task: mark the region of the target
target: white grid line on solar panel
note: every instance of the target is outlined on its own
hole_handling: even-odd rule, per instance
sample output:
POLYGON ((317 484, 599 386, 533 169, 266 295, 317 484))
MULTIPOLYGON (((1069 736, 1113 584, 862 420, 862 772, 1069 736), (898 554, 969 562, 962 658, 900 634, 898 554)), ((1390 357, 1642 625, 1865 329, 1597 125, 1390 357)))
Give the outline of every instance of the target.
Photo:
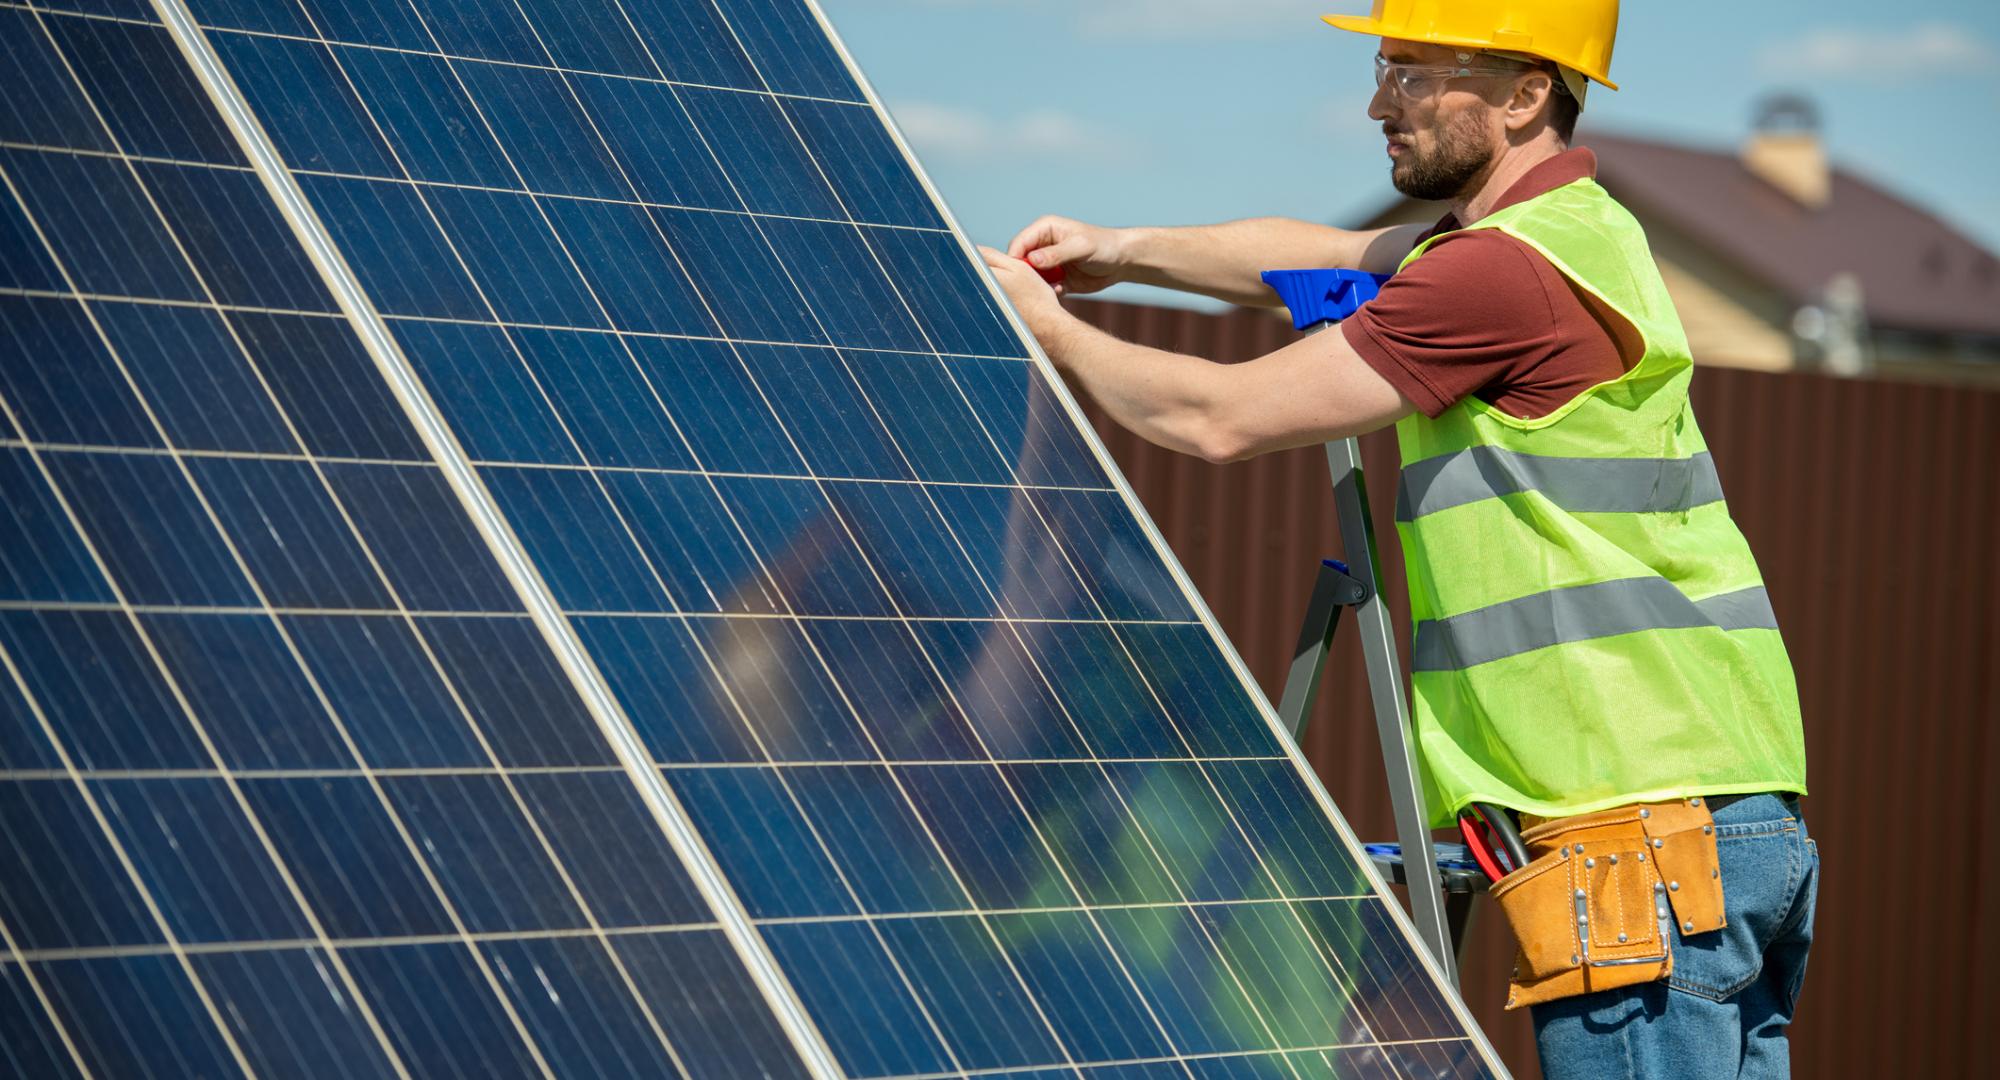
MULTIPOLYGON (((782 473, 529 461, 490 460, 473 458, 470 463, 481 468, 718 478, 729 479, 794 481, 812 478, 840 484, 972 488, 1001 491, 1068 493, 1111 493, 1114 489, 1108 487, 1050 484, 1014 484, 936 479, 822 475, 813 478, 801 473, 782 473)), ((310 453, 285 453, 215 449, 175 448, 56 442, 0 437, 0 449, 36 449, 46 452, 182 458, 432 468, 436 462, 423 459, 372 458, 310 453)))
MULTIPOLYGON (((359 778, 370 774, 385 778, 613 775, 623 773, 620 766, 555 765, 511 767, 373 766, 368 769, 238 768, 229 771, 181 768, 171 769, 93 768, 82 770, 90 781, 218 779, 230 774, 242 780, 359 778)), ((1278 763, 1287 759, 1270 755, 1211 755, 1196 759, 1157 756, 1061 757, 1030 757, 983 759, 935 758, 851 759, 784 759, 773 761, 695 761, 660 763, 656 767, 666 771, 898 768, 965 768, 988 764, 1010 767, 1093 765, 1183 765, 1195 760, 1228 764, 1278 763)), ((0 783, 67 779, 69 772, 58 769, 0 769, 0 783)), ((1330 897, 1299 897, 1306 900, 1330 897)))
MULTIPOLYGON (((383 312, 380 317, 391 323, 424 324, 561 332, 590 335, 751 346, 779 346, 796 349, 832 352, 847 351, 916 357, 1032 364, 1026 356, 1005 356, 977 353, 920 351, 882 346, 853 346, 836 344, 693 334, 506 320, 487 320, 383 312)), ((130 304, 210 310, 221 313, 310 317, 345 320, 346 316, 338 312, 266 307, 86 291, 55 290, 0 286, 0 296, 130 304)))
MULTIPOLYGON (((315 169, 293 169, 294 175, 329 179, 363 181, 496 194, 532 196, 545 199, 741 217, 754 217, 835 225, 850 224, 842 220, 756 210, 690 205, 635 198, 626 199, 523 188, 514 188, 428 179, 403 178, 315 169)), ((252 175, 256 170, 250 166, 5 140, 0 140, 0 150, 26 151, 252 175)), ((919 233, 951 235, 946 228, 868 221, 862 223, 870 227, 919 233)))
POLYGON ((457 54, 440 49, 428 50, 267 31, 204 24, 200 27, 207 32, 284 40, 346 48, 420 56, 460 63, 478 64, 547 72, 563 72, 594 77, 690 89, 717 91, 866 108, 868 103, 845 99, 670 79, 663 77, 652 78, 616 72, 457 54))
MULTIPOLYGON (((894 282, 892 282, 892 288, 894 288, 894 282)), ((864 554, 864 560, 866 560, 866 554, 864 554)), ((560 242, 560 238, 558 238, 558 242, 560 242)), ((588 284, 586 284, 586 288, 588 288, 588 284)), ((782 264, 779 265, 782 266, 782 264)), ((1018 798, 1018 796, 1015 797, 1018 798)))
MULTIPOLYGON (((808 830, 812 833, 814 841, 820 848, 823 853, 835 867, 835 874, 843 888, 849 895, 850 900, 858 900, 858 894, 854 891, 854 886, 847 879, 845 870, 841 868, 837 860, 833 860, 831 851, 820 833, 819 827, 807 813, 797 794, 790 790, 789 785, 785 785, 785 794, 795 809, 806 822, 808 830)), ((667 595, 670 603, 677 605, 671 590, 667 588, 667 583, 656 568, 652 567, 650 558, 646 556, 641 545, 638 545, 637 535, 632 533, 632 526, 625 519, 613 500, 611 500, 608 490, 604 490, 600 482, 600 492, 609 504, 615 517, 628 534, 628 538, 633 541, 635 546, 641 546, 642 560, 651 571, 657 585, 665 595, 667 595)), ((827 673, 828 679, 836 694, 838 694, 849 711, 855 712, 854 703, 842 686, 837 674, 830 666, 822 654, 820 654, 818 647, 809 637, 807 638, 808 647, 813 653, 816 661, 827 673)), ((886 942, 877 937, 878 944, 883 950, 883 955, 890 959, 892 965, 895 965, 898 974, 911 994, 911 1001, 918 1001, 914 986, 910 984, 906 973, 902 972, 900 964, 889 949, 886 942)), ((574 257, 569 255, 561 235, 553 229, 552 223, 549 223, 538 201, 535 202, 537 213, 542 214, 545 227, 548 227, 551 233, 556 236, 557 244, 564 249, 564 256, 571 262, 573 270, 576 270, 574 257)), ((720 681, 721 671, 716 667, 715 659, 710 655, 705 644, 696 639, 695 646, 703 660, 720 681)), ((919 1003, 919 1007, 938 1038, 939 1045, 946 1048, 948 1054, 955 1054, 955 1051, 951 1050, 949 1041, 943 1038, 943 1033, 937 1027, 937 1023, 929 1016, 929 1011, 919 1003)), ((722 503, 724 512, 730 519, 733 526, 742 537, 747 546, 750 542, 750 537, 726 503, 722 503)), ((744 720, 756 745, 768 755, 768 748, 764 747, 762 734, 756 731, 755 726, 748 724, 747 714, 744 714, 744 720)), ((476 278, 473 279, 473 289, 480 296, 481 302, 487 304, 490 312, 497 318, 497 311, 492 311, 490 300, 485 297, 485 290, 480 286, 476 278)), ((595 291, 586 278, 583 280, 583 287, 602 312, 604 309, 602 301, 597 299, 595 291)), ((707 310, 711 319, 716 317, 705 296, 701 293, 699 286, 695 286, 694 294, 707 310)), ((671 241, 663 233, 659 236, 670 255, 678 261, 679 257, 671 241)), ((486 125, 489 137, 493 137, 493 132, 476 102, 472 104, 476 116, 478 116, 482 125, 486 125)), ((501 147, 501 157, 515 173, 517 179, 520 177, 519 170, 513 165, 513 161, 504 147, 501 147)), ((691 442, 688 442, 685 435, 681 435, 682 441, 687 447, 690 457, 699 464, 700 459, 691 442)), ((458 253, 456 243, 446 234, 446 243, 456 258, 460 260, 462 266, 464 257, 458 253)), ((436 213, 424 199, 424 208, 427 215, 429 215, 442 232, 442 222, 437 220, 436 213)), ((958 880, 961 890, 965 889, 957 868, 947 860, 946 865, 954 879, 958 880)), ((844 520, 841 520, 836 510, 834 517, 841 522, 842 527, 848 534, 850 542, 856 542, 851 529, 844 520)), ((654 395, 658 397, 658 391, 652 388, 651 382, 641 368, 641 378, 654 395)), ((726 691, 733 704, 735 704, 739 714, 742 714, 742 704, 735 702, 735 692, 733 690, 726 691)), ((1043 1009, 1041 1003, 1030 993, 1029 999, 1038 1013, 1043 1009)), ((914 813, 916 804, 909 797, 905 790, 903 799, 914 813)), ((1014 975, 1024 991, 1028 990, 1025 980, 1020 977, 1017 970, 1014 975)), ((1052 1037, 1055 1036, 1054 1026, 1048 1022, 1047 1017, 1042 1018, 1052 1037)), ((871 742, 874 741, 873 733, 867 729, 866 725, 861 726, 864 733, 871 742)), ((943 855, 942 845, 938 845, 934 835, 931 839, 933 845, 941 856, 943 855)), ((659 226, 648 211, 648 221, 656 231, 659 231, 659 226)), ((921 816, 917 817, 927 834, 931 831, 928 822, 924 822, 921 816)), ((755 377, 746 367, 746 375, 749 375, 752 387, 757 387, 755 377)), ((1013 966, 1013 959, 1003 952, 1002 955, 1011 970, 1013 966)), ((568 432, 567 425, 563 425, 564 431, 574 445, 576 437, 568 432)), ((336 56, 335 65, 341 68, 343 78, 347 78, 344 68, 336 56)), ((630 355, 628 350, 628 358, 636 369, 638 366, 636 357, 630 355)), ((1000 944, 997 936, 993 936, 989 927, 988 932, 997 948, 1000 944)), ((755 554, 754 546, 751 547, 752 553, 761 566, 762 556, 755 554)), ((400 159, 393 147, 389 151, 396 159, 400 167, 400 159)), ((364 111, 371 110, 365 99, 362 101, 364 111)), ((697 131, 697 137, 706 145, 706 138, 697 131)), ((457 76, 447 60, 447 70, 453 71, 453 78, 456 80, 457 76)), ((350 89, 355 90, 358 95, 358 87, 355 87, 349 78, 350 89)), ((876 580, 878 589, 883 586, 878 575, 876 580)), ((798 454, 803 462, 807 457, 802 453, 798 454)), ((586 111, 584 114, 586 121, 589 122, 589 115, 586 111)), ((671 424, 671 410, 666 413, 671 424)), ((791 439, 790 431, 785 432, 787 439, 791 439)), ((618 166, 622 176, 623 167, 621 163, 618 166)), ((766 407, 770 407, 768 399, 765 400, 766 407)), ((763 397, 761 388, 758 388, 759 395, 763 397)), ((799 452, 795 441, 794 451, 799 452)), ((681 434, 675 424, 676 434, 681 434)), ((528 376, 533 380, 532 370, 528 376)), ((663 400, 661 404, 664 411, 665 404, 663 400)), ((719 490, 715 492, 718 497, 720 496, 719 490)), ((738 356, 738 362, 741 363, 741 357, 738 356)), ((425 26, 426 34, 430 31, 425 26)), ((580 271, 577 277, 582 278, 580 271)), ((822 498, 826 497, 822 490, 822 498)), ((580 444, 577 444, 577 448, 581 449, 580 444)), ((498 139, 495 138, 495 143, 498 144, 498 139)), ((419 15, 420 23, 423 18, 419 15)), ((567 77, 563 76, 566 84, 567 77)), ((732 354, 736 351, 732 347, 732 354)), ((540 382, 536 381, 537 388, 540 382)), ((469 279, 472 275, 468 272, 469 279)), ((817 319, 816 313, 813 318, 817 319)), ((1069 1055, 1064 1051, 1066 1057, 1069 1055)), ((758 227, 761 233, 761 226, 758 227)), ((627 184, 630 185, 629 178, 627 184)), ((685 274, 685 268, 682 271, 685 274)))
MULTIPOLYGON (((354 937, 232 940, 182 943, 180 947, 188 956, 243 952, 330 948, 337 951, 406 946, 496 942, 628 937, 649 934, 719 930, 720 922, 699 922, 613 925, 597 929, 586 927, 553 927, 517 930, 470 931, 464 937, 454 934, 418 934, 354 937)), ((1289 903, 1377 903, 1378 896, 1365 894, 1282 897, 1252 897, 1196 901, 1117 902, 953 909, 887 910, 816 916, 752 917, 756 926, 806 926, 997 917, 1082 914, 1086 912, 1163 911, 1190 912, 1265 907, 1289 903)), ((26 965, 75 960, 172 955, 165 946, 135 945, 16 949, 11 962, 26 965)), ((0 972, 10 960, 0 956, 0 972)))
MULTIPOLYGON (((1195 620, 1153 620, 1074 617, 1048 617, 924 615, 810 614, 783 612, 691 610, 668 611, 561 609, 565 615, 581 618, 607 618, 641 620, 672 620, 765 621, 803 624, 822 623, 894 623, 964 625, 1193 627, 1202 625, 1195 620)), ((340 608, 318 607, 133 604, 20 600, 0 600, 0 611, 89 612, 130 613, 144 615, 187 615, 301 617, 378 617, 435 620, 520 620, 526 616, 518 611, 431 610, 415 608, 340 608)))
MULTIPOLYGON (((1048 617, 924 615, 808 614, 780 612, 689 610, 670 611, 561 609, 565 615, 583 618, 607 618, 645 620, 736 620, 799 623, 883 623, 1050 626, 1131 626, 1190 627, 1203 625, 1193 620, 1154 620, 1072 617, 1048 617)), ((521 620, 525 615, 517 611, 430 610, 415 608, 339 608, 317 607, 131 604, 8 600, 0 602, 0 611, 94 611, 160 615, 261 615, 291 617, 345 616, 350 617, 407 617, 415 619, 521 620)))
MULTIPOLYGON (((224 779, 239 810, 257 837, 272 865, 284 882, 300 912, 320 939, 326 936, 325 928, 250 803, 233 779, 224 779)), ((453 899, 444 888, 431 865, 421 857, 415 840, 403 818, 377 780, 370 775, 368 784, 440 906, 461 937, 468 929, 453 899)), ((503 784, 569 893, 572 901, 595 928, 597 919, 560 858, 511 781, 503 778, 503 784)), ((298 666, 349 753, 366 768, 363 756, 281 620, 273 618, 272 623, 293 661, 298 666)), ((179 701, 191 727, 217 765, 223 764, 219 753, 172 673, 165 665, 144 626, 128 613, 136 633, 149 652, 170 689, 179 701)), ((186 465, 177 461, 184 480, 221 538, 238 570, 260 601, 264 600, 261 584, 225 529, 220 518, 186 465)), ((508 1016, 531 1056, 546 1073, 548 1067, 538 1046, 500 985, 485 957, 474 948, 472 957, 504 1013, 508 1016)), ((57 498, 117 599, 123 603, 126 598, 73 511, 38 453, 30 447, 28 452, 57 498)), ((497 766, 498 760, 480 725, 474 721, 455 685, 412 620, 409 626, 438 676, 460 709, 462 718, 489 757, 497 766)), ((315 464, 314 470, 325 493, 334 503, 352 537, 363 551, 380 584, 400 607, 400 596, 339 499, 338 495, 315 464)), ((212 302, 215 298, 202 273, 182 245, 175 223, 169 220, 153 197, 151 189, 129 160, 126 166, 154 213, 165 226, 166 231, 207 298, 212 302)), ((171 447, 173 440, 152 410, 138 384, 125 369, 115 344, 97 323, 94 311, 85 303, 84 310, 162 442, 171 447)), ((358 1002, 371 1030, 389 1062, 402 1072, 400 1057, 349 973, 336 960, 336 967, 348 992, 358 1002)), ((620 957, 600 935, 600 942, 608 959, 620 973, 634 1001, 650 1022, 666 1053, 679 1065, 678 1054, 653 1016, 650 1005, 638 991, 620 957)), ((0 178, 20 206, 27 221, 69 287, 76 288, 63 256, 43 233, 33 213, 4 168, 0 168, 0 178)), ((183 962, 182 966, 240 1065, 249 1071, 241 1050, 209 998, 192 966, 183 962)), ((298 430, 270 390, 268 383, 263 383, 265 393, 282 418, 296 445, 302 450, 306 447, 298 430)), ((228 320, 223 319, 237 348, 262 382, 263 377, 247 347, 228 320)), ((44 734, 62 755, 65 766, 75 770, 57 735, 44 718, 44 734)), ((85 98, 115 148, 119 145, 117 137, 101 114, 85 88, 85 98)), ((99 819, 100 826, 113 843, 118 843, 79 778, 76 782, 99 819)), ((9 424, 17 430, 24 430, 9 405, 6 409, 9 424)), ((31 696, 31 692, 16 670, 15 675, 24 696, 31 696)), ((58 45, 55 50, 67 68, 68 60, 58 45)), ((144 883, 131 871, 134 883, 143 891, 144 883)), ((171 937, 171 930, 161 917, 161 929, 171 937)), ((72 70, 71 77, 81 89, 82 83, 72 70)))
MULTIPOLYGON (((1393 1039, 1348 1043, 1329 1043, 1305 1046, 1136 1058, 1093 1060, 1075 1063, 1078 1069, 1105 1069, 1156 1064, 1185 1064, 1195 1062, 1241 1060, 1353 1050, 1402 1047, 1445 1046, 1463 1043, 1472 1046, 1472 1040, 1463 1036, 1420 1039, 1393 1039)), ((968 1077, 1045 1076, 1057 1070, 1045 1067, 1013 1067, 933 1073, 901 1074, 873 1077, 868 1080, 957 1080, 968 1077)))
POLYGON ((155 19, 144 19, 52 5, 28 3, 17 0, 0 0, 0 9, 8 9, 43 15, 54 15, 153 28, 160 28, 164 25, 155 19))

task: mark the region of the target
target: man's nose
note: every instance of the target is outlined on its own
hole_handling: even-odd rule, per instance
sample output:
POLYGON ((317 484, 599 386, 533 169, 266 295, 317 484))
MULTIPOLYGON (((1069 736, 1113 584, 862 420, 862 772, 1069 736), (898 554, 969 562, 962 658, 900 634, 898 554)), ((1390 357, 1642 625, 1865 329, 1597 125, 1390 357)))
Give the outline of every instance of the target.
POLYGON ((1391 101, 1387 86, 1377 87, 1369 103, 1367 114, 1370 118, 1379 121, 1388 121, 1398 114, 1391 101))

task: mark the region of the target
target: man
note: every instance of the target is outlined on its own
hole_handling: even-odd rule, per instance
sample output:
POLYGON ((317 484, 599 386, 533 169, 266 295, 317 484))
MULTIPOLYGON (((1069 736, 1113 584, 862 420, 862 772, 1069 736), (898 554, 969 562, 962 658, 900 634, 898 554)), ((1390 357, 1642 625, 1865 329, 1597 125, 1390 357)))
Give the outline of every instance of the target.
POLYGON ((1053 363, 1119 422, 1158 445, 1221 462, 1396 426, 1403 459, 1399 515, 1414 614, 1413 714, 1434 825, 1481 801, 1519 814, 1532 860, 1494 888, 1522 946, 1509 1005, 1531 1005, 1548 1077, 1786 1075, 1786 1040, 1810 941, 1818 862, 1795 802, 1805 790, 1803 739, 1792 672, 1753 558, 1732 522, 1687 399, 1689 346, 1638 225, 1595 181, 1595 157, 1568 144, 1592 81, 1607 87, 1617 0, 1376 0, 1370 17, 1327 16, 1333 26, 1381 38, 1369 115, 1382 123, 1395 187, 1451 207, 1439 225, 1355 232, 1267 218, 1206 227, 1108 229, 1048 216, 984 258, 1053 363), (1057 297, 1133 280, 1268 307, 1261 269, 1322 265, 1397 274, 1346 324, 1242 364, 1224 365, 1120 342, 1066 313, 1057 297), (1054 289, 1036 271, 1062 271, 1054 289))

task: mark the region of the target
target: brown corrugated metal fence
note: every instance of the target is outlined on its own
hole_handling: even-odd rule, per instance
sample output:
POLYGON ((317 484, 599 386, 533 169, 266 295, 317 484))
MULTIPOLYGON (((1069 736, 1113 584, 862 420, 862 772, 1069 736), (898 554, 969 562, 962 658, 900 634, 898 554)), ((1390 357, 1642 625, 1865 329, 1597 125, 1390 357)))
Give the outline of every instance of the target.
MULTIPOLYGON (((1805 816, 1824 856, 1816 941, 1793 1045, 1796 1076, 1960 1076, 1978 1072, 1975 1040, 2000 1012, 2000 864, 1985 785, 2000 767, 2000 616, 2000 550, 2000 391, 1703 368, 1693 382, 1696 407, 1736 519, 1757 553, 1796 668, 1806 721, 1811 789, 1805 816)), ((1152 447, 1093 415, 1100 431, 1158 525, 1270 697, 1276 699, 1319 558, 1339 551, 1323 452, 1313 447, 1218 467, 1152 447)), ((1389 838, 1393 829, 1357 644, 1351 635, 1338 643, 1305 744, 1311 761, 1362 836, 1389 838)), ((1080 301, 1077 312, 1126 339, 1225 361, 1249 359, 1292 339, 1288 326, 1258 313, 1212 314, 1080 301)), ((1496 914, 1482 898, 1463 976, 1467 999, 1517 1075, 1537 1075, 1527 1015, 1499 1010, 1512 945, 1496 914)), ((1363 440, 1378 524, 1393 521, 1395 446, 1383 432, 1363 440)), ((1387 529, 1383 570, 1400 587, 1401 557, 1387 529)), ((1407 632, 1407 603, 1395 588, 1398 627, 1407 632)))

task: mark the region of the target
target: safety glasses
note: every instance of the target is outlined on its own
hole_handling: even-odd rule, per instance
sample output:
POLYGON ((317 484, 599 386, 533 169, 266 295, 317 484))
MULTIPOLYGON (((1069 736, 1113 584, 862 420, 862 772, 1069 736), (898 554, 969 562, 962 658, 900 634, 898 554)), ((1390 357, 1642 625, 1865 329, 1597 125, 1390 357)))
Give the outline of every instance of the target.
POLYGON ((1491 64, 1475 65, 1469 63, 1477 54, 1459 53, 1460 65, 1432 65, 1392 62, 1379 54, 1375 57, 1375 82, 1378 89, 1387 87, 1392 97, 1402 100, 1418 100, 1435 92, 1443 80, 1455 77, 1520 75, 1533 69, 1529 65, 1510 61, 1497 61, 1491 64))

